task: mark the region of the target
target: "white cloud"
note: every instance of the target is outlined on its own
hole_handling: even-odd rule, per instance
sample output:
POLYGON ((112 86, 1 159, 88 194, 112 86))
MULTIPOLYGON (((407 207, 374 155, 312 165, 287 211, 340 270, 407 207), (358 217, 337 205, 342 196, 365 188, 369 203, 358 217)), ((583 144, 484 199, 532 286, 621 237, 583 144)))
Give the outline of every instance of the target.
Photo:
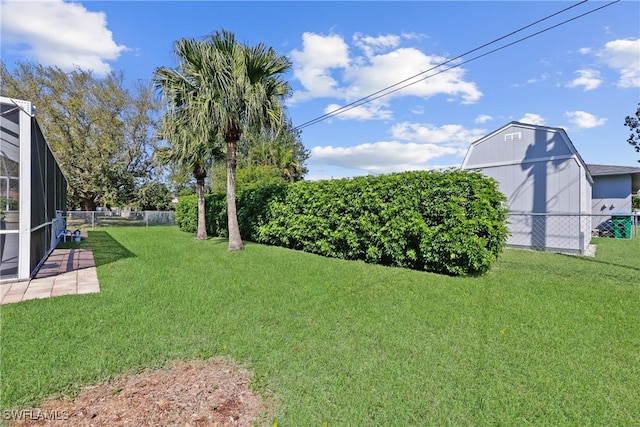
POLYGON ((390 131, 393 140, 361 144, 349 147, 320 146, 312 148, 309 162, 315 164, 321 164, 362 171, 368 173, 386 173, 403 171, 432 169, 436 168, 430 161, 445 156, 453 156, 453 158, 462 158, 465 154, 470 143, 484 135, 487 131, 483 129, 467 129, 460 125, 451 124, 440 126, 425 124, 404 122, 393 126, 390 131))
POLYGON ((312 33, 307 32, 303 33, 303 51, 295 50, 290 53, 294 66, 294 77, 300 81, 306 90, 294 94, 292 102, 297 102, 317 97, 338 96, 338 81, 332 77, 331 70, 335 68, 345 69, 349 64, 348 46, 340 36, 336 35, 324 36, 312 33))
MULTIPOLYGON (((355 119, 358 120, 369 120, 373 119, 386 120, 392 118, 392 111, 384 108, 382 105, 374 103, 363 104, 363 105, 348 107, 338 112, 334 117, 338 119, 347 120, 355 119)), ((325 108, 324 113, 329 115, 343 107, 336 104, 330 104, 325 108)))
POLYGON ((596 49, 584 48, 580 49, 580 53, 587 55, 593 55, 600 59, 605 65, 614 70, 620 74, 617 84, 619 88, 633 88, 640 87, 640 38, 634 39, 617 39, 606 43, 602 49, 596 49))
POLYGON ((581 128, 591 128, 599 126, 604 125, 606 121, 606 118, 600 118, 590 113, 582 111, 571 111, 564 114, 569 120, 573 124, 581 128))
POLYGON ((479 100, 482 94, 477 88, 475 84, 464 80, 465 71, 460 68, 455 68, 437 75, 437 70, 423 74, 420 74, 435 67, 447 59, 443 57, 429 56, 414 48, 399 48, 391 52, 370 57, 368 63, 351 67, 345 71, 345 81, 348 85, 345 89, 345 96, 350 99, 357 99, 394 85, 406 79, 411 79, 394 88, 395 92, 384 98, 388 100, 396 97, 407 96, 416 96, 424 98, 428 98, 438 95, 446 95, 461 99, 462 103, 473 103, 479 100), (420 75, 416 78, 410 78, 410 77, 420 75))
POLYGON ((523 123, 531 124, 536 125, 545 125, 545 119, 541 116, 537 114, 531 113, 526 113, 523 117, 516 121, 523 123))
POLYGON ((434 167, 425 164, 431 160, 449 154, 458 154, 458 149, 432 144, 403 143, 395 141, 386 142, 366 143, 351 147, 335 147, 331 146, 315 147, 311 150, 310 162, 360 170, 370 173, 387 173, 423 169, 430 169, 434 167))
POLYGON ((385 51, 391 48, 397 47, 400 43, 400 36, 390 34, 388 35, 374 37, 372 36, 366 36, 359 33, 356 33, 353 37, 354 44, 357 46, 369 57, 373 56, 376 52, 385 51))
POLYGON ((429 37, 426 34, 413 32, 408 33, 404 32, 402 34, 402 38, 409 40, 422 40, 429 37))
POLYGON ((417 115, 421 115, 425 113, 425 107, 422 105, 416 105, 409 111, 413 114, 417 115))
POLYGON ((91 12, 78 3, 67 3, 60 0, 38 1, 11 1, 3 0, 1 19, 4 43, 33 60, 47 66, 56 66, 66 71, 81 68, 85 70, 92 70, 97 74, 105 74, 112 71, 108 61, 116 60, 127 47, 116 43, 107 27, 106 15, 101 12, 91 12))
POLYGON ((541 75, 541 76, 527 80, 526 84, 532 84, 540 82, 545 81, 549 78, 549 74, 547 73, 545 73, 541 75))
POLYGON ((445 143, 451 146, 457 146, 461 145, 465 147, 472 142, 485 135, 486 129, 465 129, 462 125, 452 124, 443 125, 439 127, 431 124, 425 124, 404 122, 394 125, 391 129, 391 135, 395 138, 401 140, 422 143, 440 144, 445 143))
POLYGON ((415 48, 398 47, 400 37, 388 35, 374 37, 358 34, 353 38, 357 46, 365 50, 365 57, 351 57, 348 46, 342 37, 337 35, 325 36, 306 32, 303 36, 303 50, 293 50, 291 56, 294 66, 294 76, 303 85, 303 90, 295 92, 292 101, 296 102, 323 97, 333 97, 348 103, 362 98, 416 75, 421 75, 402 84, 415 83, 403 88, 395 87, 395 91, 379 99, 378 102, 387 104, 394 98, 410 96, 416 96, 424 99, 439 95, 445 95, 452 99, 467 104, 476 102, 482 97, 482 93, 474 82, 465 80, 465 70, 461 68, 454 68, 440 74, 435 70, 425 74, 420 74, 447 60, 447 58, 434 55, 428 55, 415 48))
POLYGON ((600 50, 597 55, 601 59, 610 67, 616 70, 620 73, 620 77, 618 81, 618 87, 625 88, 640 87, 640 38, 636 39, 620 39, 612 41, 606 43, 604 49, 600 50))
POLYGON ((578 70, 574 72, 579 76, 565 86, 575 88, 582 87, 584 91, 592 90, 598 88, 602 82, 600 78, 600 73, 596 70, 590 70, 587 69, 583 70, 578 70))
POLYGON ((487 122, 493 120, 493 117, 489 115, 484 114, 480 114, 482 115, 477 116, 475 120, 473 121, 477 124, 482 124, 487 122))

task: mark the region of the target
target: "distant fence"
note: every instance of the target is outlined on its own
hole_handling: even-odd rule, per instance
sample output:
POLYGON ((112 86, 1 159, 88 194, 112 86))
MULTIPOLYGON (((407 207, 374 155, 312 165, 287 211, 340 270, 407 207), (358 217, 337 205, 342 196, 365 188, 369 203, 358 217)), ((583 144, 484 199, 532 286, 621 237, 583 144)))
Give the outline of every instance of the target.
POLYGON ((72 230, 78 228, 109 226, 140 226, 163 225, 171 225, 175 224, 175 211, 137 211, 117 210, 113 211, 106 210, 102 211, 66 211, 66 228, 72 230))
POLYGON ((547 214, 510 212, 508 216, 509 229, 511 234, 507 242, 509 246, 527 248, 539 250, 585 254, 589 249, 589 245, 592 237, 603 237, 621 239, 629 239, 637 237, 640 224, 640 214, 593 215, 589 214, 547 214))
MULTIPOLYGON (((601 215, 583 214, 540 214, 516 212, 509 212, 508 217, 508 226, 511 233, 507 242, 509 246, 539 250, 585 254, 588 250, 592 237, 601 237, 621 239, 636 238, 640 231, 640 214, 601 215)), ((116 226, 140 226, 175 225, 175 211, 136 211, 114 210, 112 211, 66 211, 66 228, 70 230, 89 227, 116 226)))

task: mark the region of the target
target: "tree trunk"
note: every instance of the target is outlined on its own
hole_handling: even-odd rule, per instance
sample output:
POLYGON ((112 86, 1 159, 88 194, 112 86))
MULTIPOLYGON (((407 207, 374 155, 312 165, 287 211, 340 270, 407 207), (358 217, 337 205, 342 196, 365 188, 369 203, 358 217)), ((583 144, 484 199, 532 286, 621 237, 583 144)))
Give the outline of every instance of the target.
POLYGON ((82 206, 84 211, 96 211, 97 209, 97 204, 92 197, 88 198, 83 198, 82 201, 82 206))
POLYGON ((227 174, 227 200, 228 222, 228 232, 229 234, 228 251, 243 250, 243 245, 239 229, 236 207, 235 181, 236 167, 236 140, 226 140, 227 174))
POLYGON ((206 228, 205 205, 204 192, 205 194, 205 186, 204 177, 198 176, 196 179, 196 190, 198 205, 198 218, 196 239, 201 240, 205 240, 208 238, 206 228))

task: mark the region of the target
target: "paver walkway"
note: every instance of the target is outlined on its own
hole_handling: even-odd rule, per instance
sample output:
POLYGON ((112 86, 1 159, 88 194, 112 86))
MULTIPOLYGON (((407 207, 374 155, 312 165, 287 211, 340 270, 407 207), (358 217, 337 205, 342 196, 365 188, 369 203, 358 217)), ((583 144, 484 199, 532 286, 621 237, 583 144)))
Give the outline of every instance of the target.
POLYGON ((92 251, 85 249, 55 249, 50 255, 32 280, 28 281, 9 283, 0 285, 0 303, 5 304, 18 302, 33 299, 53 297, 63 295, 96 293, 101 292, 92 251))

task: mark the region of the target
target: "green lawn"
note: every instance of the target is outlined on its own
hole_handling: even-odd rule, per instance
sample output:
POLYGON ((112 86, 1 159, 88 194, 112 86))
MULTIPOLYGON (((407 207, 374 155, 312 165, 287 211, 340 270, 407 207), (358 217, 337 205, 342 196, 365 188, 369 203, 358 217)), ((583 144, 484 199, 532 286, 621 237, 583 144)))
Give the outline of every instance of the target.
POLYGON ((280 426, 369 426, 444 425, 528 425, 623 426, 640 425, 640 240, 597 239, 598 257, 590 258, 509 250, 485 277, 457 278, 331 259, 285 249, 248 243, 244 252, 229 253, 224 240, 216 239, 201 242, 173 227, 136 228, 127 227, 92 230, 85 246, 94 249, 102 293, 31 301, 1 307, 1 408, 35 404, 45 396, 58 392, 73 393, 78 387, 146 367, 155 367, 173 359, 207 358, 213 355, 230 355, 255 372, 254 387, 280 403, 273 420, 280 426))

